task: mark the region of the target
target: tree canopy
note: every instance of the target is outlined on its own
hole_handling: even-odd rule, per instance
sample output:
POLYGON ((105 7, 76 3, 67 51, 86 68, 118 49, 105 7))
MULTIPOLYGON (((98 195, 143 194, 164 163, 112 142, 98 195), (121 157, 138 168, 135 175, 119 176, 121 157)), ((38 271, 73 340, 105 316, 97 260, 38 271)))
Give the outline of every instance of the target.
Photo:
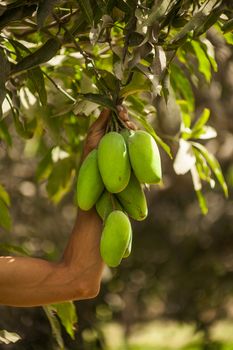
MULTIPOLYGON (((164 157, 169 157, 175 171, 179 176, 190 172, 201 210, 205 215, 209 209, 203 194, 203 186, 208 185, 212 188, 218 183, 227 197, 228 191, 218 160, 205 148, 205 140, 217 137, 217 131, 207 124, 212 113, 209 107, 197 112, 195 101, 195 92, 201 84, 210 85, 212 74, 219 69, 215 57, 215 47, 213 37, 218 34, 229 45, 233 44, 232 1, 216 0, 191 1, 187 0, 145 0, 140 1, 108 0, 73 0, 69 1, 55 0, 28 1, 24 0, 7 0, 0 3, 0 103, 1 107, 0 128, 0 140, 7 148, 11 149, 15 137, 24 140, 26 153, 37 160, 37 168, 34 181, 46 181, 47 196, 55 203, 59 203, 66 194, 73 191, 79 166, 83 143, 89 126, 104 107, 111 109, 114 117, 117 104, 125 104, 131 118, 142 128, 149 132, 159 145, 164 157)), ((76 322, 76 315, 71 302, 64 307, 52 306, 45 309, 54 329, 58 332, 52 310, 56 310, 68 332, 72 336, 72 323, 76 322)), ((0 184, 0 227, 10 231, 12 222, 9 210, 11 201, 6 188, 0 184)), ((62 340, 57 332, 57 341, 62 346, 62 340)))

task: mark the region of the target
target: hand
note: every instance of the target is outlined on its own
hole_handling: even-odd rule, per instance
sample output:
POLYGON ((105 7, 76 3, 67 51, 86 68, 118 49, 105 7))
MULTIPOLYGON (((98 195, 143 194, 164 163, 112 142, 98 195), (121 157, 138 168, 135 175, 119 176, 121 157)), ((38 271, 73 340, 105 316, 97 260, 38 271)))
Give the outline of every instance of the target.
POLYGON ((85 143, 83 154, 83 159, 94 149, 96 148, 100 140, 103 136, 105 134, 107 125, 111 114, 111 110, 106 108, 101 112, 99 117, 91 126, 88 132, 87 137, 85 143))
POLYGON ((123 106, 122 105, 118 105, 117 108, 119 117, 125 124, 129 129, 133 130, 137 130, 137 126, 131 121, 129 119, 128 113, 127 109, 123 106))
MULTIPOLYGON (((101 112, 101 113, 98 119, 93 123, 88 132, 87 137, 85 143, 82 159, 83 160, 91 151, 97 147, 100 140, 103 136, 105 134, 108 122, 111 115, 111 110, 106 108, 101 112)), ((127 127, 133 130, 136 130, 137 128, 135 124, 129 120, 127 109, 123 106, 118 104, 117 108, 119 115, 120 119, 125 123, 127 127)))

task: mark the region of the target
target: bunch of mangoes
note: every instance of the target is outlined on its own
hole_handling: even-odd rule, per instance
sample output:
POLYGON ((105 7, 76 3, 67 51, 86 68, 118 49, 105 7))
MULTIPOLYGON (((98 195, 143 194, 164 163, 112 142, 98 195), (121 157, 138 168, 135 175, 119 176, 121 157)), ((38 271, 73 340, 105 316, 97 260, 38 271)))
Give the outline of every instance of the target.
POLYGON ((156 143, 153 137, 145 131, 141 130, 135 130, 123 129, 119 132, 111 131, 105 134, 100 141, 98 148, 91 151, 82 164, 79 173, 77 183, 77 202, 79 207, 83 210, 89 210, 95 205, 97 211, 103 221, 103 229, 100 246, 101 255, 106 264, 111 267, 119 265, 122 259, 130 255, 132 243, 132 231, 129 216, 134 219, 140 221, 145 219, 148 212, 146 199, 142 184, 157 184, 161 179, 161 164, 159 151, 156 143))

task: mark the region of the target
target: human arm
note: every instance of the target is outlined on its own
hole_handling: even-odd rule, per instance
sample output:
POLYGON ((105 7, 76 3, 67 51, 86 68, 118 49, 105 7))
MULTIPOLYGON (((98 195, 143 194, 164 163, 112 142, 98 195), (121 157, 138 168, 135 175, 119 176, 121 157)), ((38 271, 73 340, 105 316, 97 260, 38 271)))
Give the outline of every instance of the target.
MULTIPOLYGON (((103 269, 104 265, 100 256, 99 246, 102 228, 102 222, 94 208, 89 211, 85 212, 79 209, 74 227, 61 260, 58 262, 51 262, 41 259, 26 257, 0 257, 0 304, 12 306, 36 306, 69 300, 74 300, 87 299, 93 297, 98 293, 103 269)), ((96 146, 103 135, 110 115, 110 110, 107 109, 102 112, 100 116, 90 129, 84 149, 83 158, 96 146)))

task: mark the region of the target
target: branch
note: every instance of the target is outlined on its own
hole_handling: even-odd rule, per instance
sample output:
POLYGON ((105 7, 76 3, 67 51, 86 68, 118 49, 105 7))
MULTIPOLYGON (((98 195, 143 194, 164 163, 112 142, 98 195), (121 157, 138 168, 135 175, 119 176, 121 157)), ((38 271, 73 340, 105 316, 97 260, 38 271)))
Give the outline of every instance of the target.
MULTIPOLYGON (((32 34, 38 31, 37 25, 33 28, 23 32, 15 33, 14 35, 19 38, 24 37, 28 35, 32 34)), ((74 11, 69 13, 60 18, 60 21, 64 23, 68 22, 72 16, 73 16, 80 10, 78 9, 74 11)), ((41 28, 40 27, 40 31, 48 33, 47 32, 47 30, 51 28, 56 26, 58 24, 57 19, 49 24, 41 28)))
MULTIPOLYGON (((72 33, 68 30, 64 24, 59 22, 60 20, 58 16, 54 13, 53 15, 54 17, 58 22, 64 30, 66 33, 71 39, 73 43, 76 48, 81 54, 83 57, 85 61, 87 68, 90 63, 94 71, 96 78, 97 78, 99 82, 101 77, 95 66, 95 64, 93 60, 87 52, 85 52, 77 42, 75 39, 75 38, 72 33)), ((107 88, 107 87, 103 86, 104 91, 107 95, 109 92, 107 88)))
POLYGON ((68 98, 73 102, 76 102, 76 99, 74 98, 68 93, 58 84, 49 76, 46 72, 42 71, 43 73, 50 82, 54 85, 56 89, 68 98))

